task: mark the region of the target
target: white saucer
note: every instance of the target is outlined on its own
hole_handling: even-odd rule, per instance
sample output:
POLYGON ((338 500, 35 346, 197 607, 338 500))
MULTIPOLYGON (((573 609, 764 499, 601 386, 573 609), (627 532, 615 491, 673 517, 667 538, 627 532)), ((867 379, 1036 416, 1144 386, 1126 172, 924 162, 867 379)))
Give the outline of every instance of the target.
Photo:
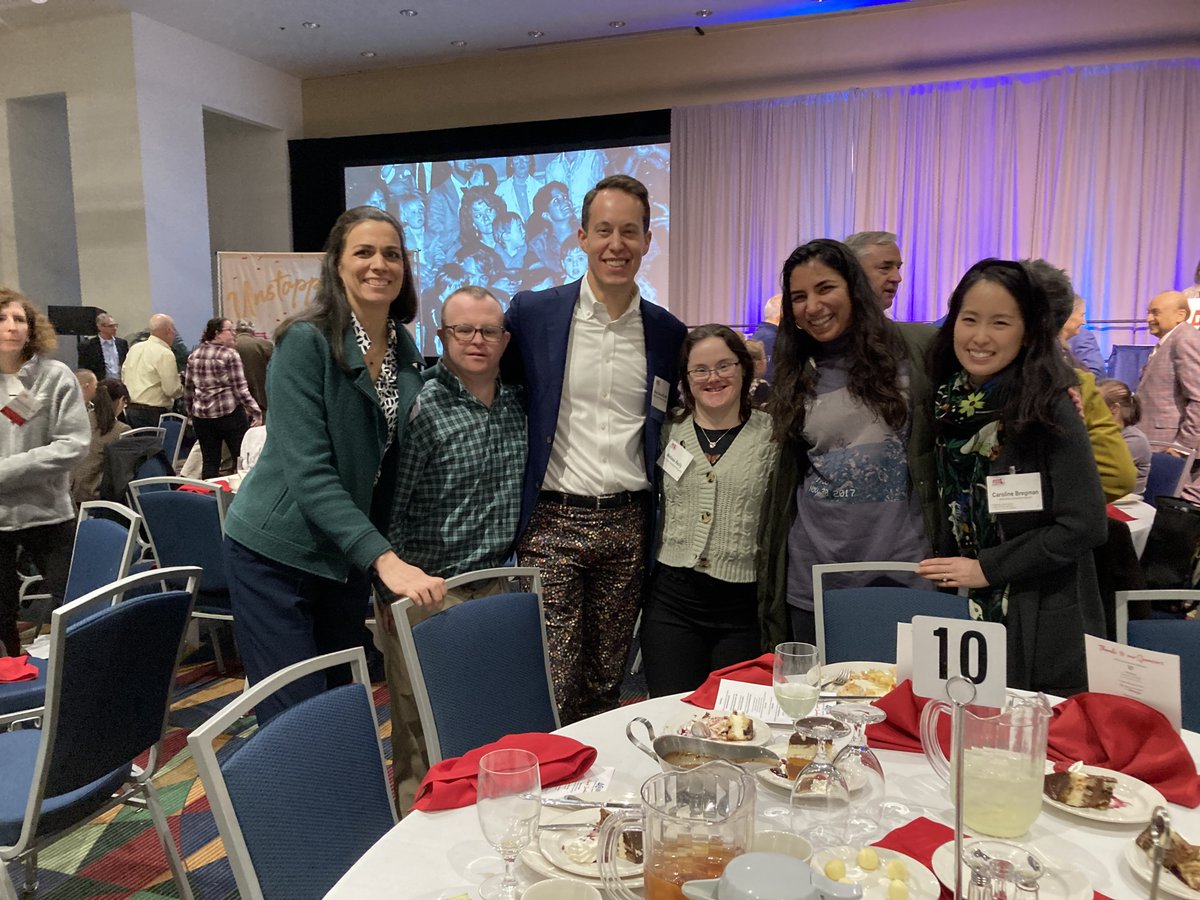
MULTIPOLYGON (((1022 845, 1040 860, 1046 873, 1038 880, 1040 900, 1093 900, 1094 892, 1090 882, 1082 871, 1068 864, 1052 859, 1039 849, 1022 845)), ((955 843, 951 841, 937 848, 931 859, 932 868, 938 879, 953 892, 954 886, 953 856, 955 843)), ((962 883, 965 888, 970 883, 970 869, 962 863, 962 883)))
MULTIPOLYGON (((1148 883, 1152 876, 1151 862, 1147 855, 1134 841, 1130 841, 1126 846, 1124 853, 1125 858, 1133 872, 1148 883)), ((1172 896, 1186 900, 1200 900, 1200 892, 1191 889, 1172 873, 1164 869, 1160 875, 1159 886, 1162 891, 1172 896)))
MULTIPOLYGON (((1148 822, 1153 809, 1158 806, 1166 806, 1166 800, 1156 789, 1138 779, 1120 772, 1099 767, 1084 765, 1082 771, 1088 774, 1114 777, 1117 782, 1113 792, 1114 799, 1124 804, 1113 808, 1100 809, 1073 807, 1053 799, 1043 794, 1043 800, 1047 805, 1076 817, 1115 824, 1135 825, 1140 828, 1148 822)), ((1052 764, 1047 764, 1048 774, 1053 771, 1052 764)))

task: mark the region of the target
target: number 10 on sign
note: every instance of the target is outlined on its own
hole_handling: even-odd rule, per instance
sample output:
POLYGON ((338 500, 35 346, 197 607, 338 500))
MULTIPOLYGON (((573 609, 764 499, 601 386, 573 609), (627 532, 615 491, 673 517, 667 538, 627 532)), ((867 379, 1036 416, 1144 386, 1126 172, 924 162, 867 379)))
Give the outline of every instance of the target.
POLYGON ((976 685, 975 705, 1003 707, 1005 702, 1007 647, 1005 626, 1000 623, 921 616, 912 619, 913 693, 923 697, 944 697, 948 678, 960 675, 976 685))

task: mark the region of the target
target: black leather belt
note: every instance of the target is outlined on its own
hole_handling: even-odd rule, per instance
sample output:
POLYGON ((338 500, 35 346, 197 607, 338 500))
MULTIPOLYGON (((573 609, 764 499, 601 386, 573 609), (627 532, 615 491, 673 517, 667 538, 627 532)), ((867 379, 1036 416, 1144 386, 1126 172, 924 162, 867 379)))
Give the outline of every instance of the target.
POLYGON ((541 490, 539 494, 539 501, 565 506, 595 510, 607 510, 620 508, 641 502, 648 497, 649 491, 631 492, 627 491, 597 496, 574 495, 550 490, 541 490))

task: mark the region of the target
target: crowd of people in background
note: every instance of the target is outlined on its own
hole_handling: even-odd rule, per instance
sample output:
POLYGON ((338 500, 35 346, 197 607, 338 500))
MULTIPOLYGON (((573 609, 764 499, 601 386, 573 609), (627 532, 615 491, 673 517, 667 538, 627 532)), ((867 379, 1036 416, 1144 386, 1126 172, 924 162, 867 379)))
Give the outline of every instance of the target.
MULTIPOLYGON (((879 230, 805 242, 788 256, 753 337, 714 323, 690 329, 647 296, 638 277, 659 235, 647 186, 627 173, 596 180, 587 156, 535 177, 527 157, 514 158, 504 178, 460 162, 419 207, 402 172, 376 202, 344 212, 329 235, 315 302, 277 329, 274 345, 254 336, 252 323, 213 318, 182 363, 171 317, 153 315, 145 339, 125 345, 108 313, 97 319, 98 337, 81 351, 78 377, 49 357, 55 338, 44 315, 21 294, 0 289, 0 491, 0 643, 17 652, 16 549, 24 545, 60 597, 76 504, 95 495, 103 452, 128 427, 154 423, 181 398, 199 441, 203 478, 219 473, 223 446, 235 461, 246 429, 266 419, 268 438, 227 515, 227 565, 238 645, 251 683, 299 660, 361 643, 370 592, 413 599, 410 622, 505 587, 501 582, 447 592, 446 578, 514 560, 541 570, 551 675, 564 724, 615 707, 639 609, 647 683, 653 696, 695 688, 711 670, 754 657, 786 639, 814 642, 812 565, 870 560, 913 562, 909 585, 967 594, 972 616, 1007 626, 1010 684, 1067 696, 1087 688, 1083 635, 1106 633, 1093 553, 1109 540, 1104 503, 1145 489, 1152 440, 1183 456, 1200 445, 1200 333, 1190 326, 1186 294, 1169 290, 1150 299, 1146 320, 1157 344, 1137 387, 1098 377, 1084 327, 1085 309, 1065 272, 1044 260, 981 259, 961 277, 938 324, 896 322, 887 313, 904 279, 896 236, 879 230), (426 370, 409 328, 419 314, 416 266, 435 268, 441 361, 426 370), (992 512, 988 483, 1009 474, 1030 476, 1037 500, 1021 512, 992 512), (540 281, 504 279, 505 263, 537 259, 540 281)), ((383 603, 377 609, 390 691, 397 793, 405 806, 426 770, 422 736, 393 623, 383 603)), ((277 694, 257 711, 262 722, 325 685, 316 675, 277 694)))

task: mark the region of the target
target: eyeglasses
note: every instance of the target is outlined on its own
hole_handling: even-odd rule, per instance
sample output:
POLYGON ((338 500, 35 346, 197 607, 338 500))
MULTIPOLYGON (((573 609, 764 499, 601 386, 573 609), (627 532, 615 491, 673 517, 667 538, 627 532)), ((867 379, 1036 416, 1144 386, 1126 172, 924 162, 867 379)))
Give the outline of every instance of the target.
POLYGON ((459 325, 445 325, 442 329, 454 335, 457 340, 463 343, 470 343, 474 338, 475 334, 479 333, 485 342, 499 342, 507 330, 501 325, 488 325, 479 327, 463 324, 459 325))
POLYGON ((707 381, 714 374, 720 378, 727 378, 740 368, 740 364, 735 361, 727 361, 718 365, 714 368, 710 368, 705 366, 698 366, 691 369, 687 370, 687 375, 692 381, 701 382, 707 381))

